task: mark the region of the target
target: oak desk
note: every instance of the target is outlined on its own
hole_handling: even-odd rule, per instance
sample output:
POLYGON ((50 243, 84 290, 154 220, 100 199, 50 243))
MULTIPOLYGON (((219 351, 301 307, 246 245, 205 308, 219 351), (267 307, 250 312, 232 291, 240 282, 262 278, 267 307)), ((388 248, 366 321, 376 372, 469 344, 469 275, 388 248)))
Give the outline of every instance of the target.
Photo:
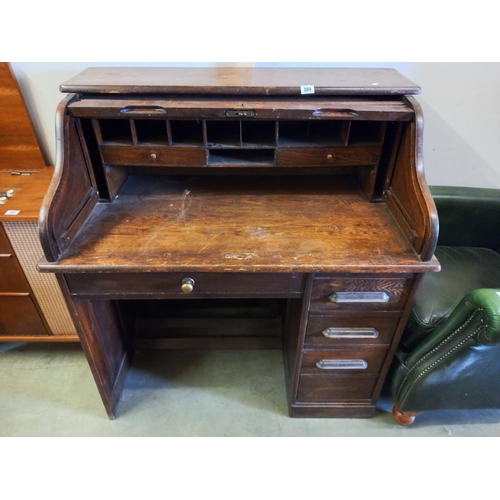
POLYGON ((423 273, 440 269, 433 255, 437 236, 436 210, 424 179, 422 163, 422 113, 413 97, 420 89, 393 70, 321 69, 91 68, 60 87, 69 94, 58 110, 58 163, 39 224, 46 261, 39 266, 42 271, 56 273, 73 314, 90 365, 109 417, 113 415, 135 347, 283 348, 289 405, 291 416, 367 417, 374 414, 376 402, 423 273))

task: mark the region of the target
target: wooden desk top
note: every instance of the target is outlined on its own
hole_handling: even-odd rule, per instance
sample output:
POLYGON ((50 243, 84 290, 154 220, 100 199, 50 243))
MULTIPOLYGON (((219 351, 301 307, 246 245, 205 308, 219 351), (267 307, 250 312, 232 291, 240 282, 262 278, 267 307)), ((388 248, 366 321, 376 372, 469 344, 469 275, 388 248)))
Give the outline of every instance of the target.
POLYGON ((104 68, 89 68, 60 86, 61 92, 76 93, 119 94, 201 94, 250 95, 301 95, 301 86, 314 86, 314 95, 412 95, 420 93, 420 87, 404 77, 394 69, 336 68, 217 68, 121 67, 104 68))
POLYGON ((0 222, 30 222, 38 220, 39 213, 42 202, 51 180, 54 171, 53 167, 46 167, 38 171, 33 172, 28 176, 11 175, 11 173, 6 171, 0 171, 0 191, 11 189, 15 190, 15 195, 3 205, 0 205, 0 222), (20 212, 15 215, 6 215, 7 212, 12 210, 20 212))
POLYGON ((194 177, 178 183, 161 176, 130 176, 120 194, 112 203, 98 203, 59 263, 40 263, 40 269, 59 272, 154 272, 158 271, 249 272, 396 272, 435 271, 439 269, 438 261, 422 262, 402 232, 385 203, 368 203, 352 176, 337 176, 298 178, 290 177, 194 177))

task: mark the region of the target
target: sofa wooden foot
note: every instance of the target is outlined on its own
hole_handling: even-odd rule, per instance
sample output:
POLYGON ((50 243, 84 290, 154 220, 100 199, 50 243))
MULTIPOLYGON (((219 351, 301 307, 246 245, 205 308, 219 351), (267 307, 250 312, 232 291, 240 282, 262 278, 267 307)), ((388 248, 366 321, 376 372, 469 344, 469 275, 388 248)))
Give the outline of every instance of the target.
POLYGON ((396 421, 399 425, 411 425, 414 421, 416 416, 417 416, 421 413, 416 413, 404 412, 400 410, 396 402, 394 404, 392 412, 394 417, 396 421))

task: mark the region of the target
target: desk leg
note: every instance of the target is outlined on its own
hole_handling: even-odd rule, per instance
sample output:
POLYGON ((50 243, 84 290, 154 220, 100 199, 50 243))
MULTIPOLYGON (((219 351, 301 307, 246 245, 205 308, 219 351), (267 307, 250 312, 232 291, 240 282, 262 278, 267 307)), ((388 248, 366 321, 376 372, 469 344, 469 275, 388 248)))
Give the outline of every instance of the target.
POLYGON ((132 354, 131 345, 124 330, 116 304, 112 301, 102 300, 84 300, 72 298, 69 293, 64 277, 58 276, 59 281, 75 324, 81 342, 107 413, 110 419, 114 419, 117 405, 121 394, 126 374, 130 365, 132 354))

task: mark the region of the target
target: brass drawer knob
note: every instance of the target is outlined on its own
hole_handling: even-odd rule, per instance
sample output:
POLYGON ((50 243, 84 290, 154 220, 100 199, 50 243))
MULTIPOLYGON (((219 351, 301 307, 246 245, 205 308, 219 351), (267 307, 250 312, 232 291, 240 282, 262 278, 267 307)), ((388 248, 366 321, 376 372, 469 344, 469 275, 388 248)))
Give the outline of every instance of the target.
POLYGON ((194 288, 195 281, 191 278, 184 278, 181 285, 181 289, 183 293, 188 294, 192 292, 194 288))
POLYGON ((333 155, 331 154, 327 154, 327 161, 328 163, 332 163, 333 161, 333 155))

